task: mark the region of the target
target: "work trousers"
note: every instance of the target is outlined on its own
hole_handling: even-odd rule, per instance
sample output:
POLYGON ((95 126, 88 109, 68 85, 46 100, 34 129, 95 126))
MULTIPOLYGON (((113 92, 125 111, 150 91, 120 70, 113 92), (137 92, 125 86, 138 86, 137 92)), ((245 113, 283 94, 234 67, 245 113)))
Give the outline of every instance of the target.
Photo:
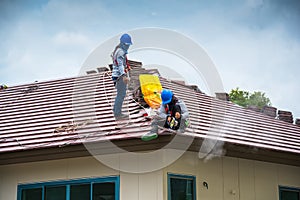
POLYGON ((113 108, 114 116, 117 117, 121 115, 122 107, 123 102, 126 95, 127 85, 123 80, 123 77, 121 77, 115 81, 115 86, 117 91, 117 95, 115 99, 114 107, 113 108))

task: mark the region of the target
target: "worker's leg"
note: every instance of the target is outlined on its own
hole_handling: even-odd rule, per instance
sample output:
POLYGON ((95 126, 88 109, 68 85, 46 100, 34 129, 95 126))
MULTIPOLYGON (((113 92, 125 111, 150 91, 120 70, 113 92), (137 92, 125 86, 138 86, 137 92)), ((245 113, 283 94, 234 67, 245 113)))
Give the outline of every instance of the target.
POLYGON ((156 133, 158 133, 158 126, 159 126, 163 127, 165 123, 165 119, 162 119, 156 116, 152 121, 151 126, 151 132, 156 133))
POLYGON ((190 125, 189 122, 190 124, 189 119, 189 118, 185 119, 181 119, 180 126, 178 130, 178 132, 183 133, 184 133, 186 128, 190 125))
POLYGON ((118 79, 115 86, 117 90, 117 96, 116 96, 113 110, 114 112, 114 116, 117 117, 121 116, 122 105, 125 97, 126 96, 126 92, 127 86, 124 82, 122 77, 118 79))
POLYGON ((158 126, 159 126, 163 127, 165 123, 165 119, 162 119, 156 116, 156 117, 153 118, 151 125, 151 130, 147 133, 143 135, 141 139, 145 141, 148 141, 154 139, 158 137, 158 126))

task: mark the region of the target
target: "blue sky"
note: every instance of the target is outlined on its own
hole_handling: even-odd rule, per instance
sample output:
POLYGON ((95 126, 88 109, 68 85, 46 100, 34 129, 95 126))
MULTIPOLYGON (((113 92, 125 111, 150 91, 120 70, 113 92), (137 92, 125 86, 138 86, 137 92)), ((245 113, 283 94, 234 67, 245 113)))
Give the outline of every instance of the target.
POLYGON ((291 0, 282 1, 276 0, 254 0, 202 1, 198 0, 176 1, 165 0, 157 1, 121 1, 111 0, 103 1, 93 0, 89 1, 79 0, 25 0, 0 0, 0 84, 14 85, 74 76, 78 75, 81 66, 90 53, 103 42, 112 37, 128 30, 145 27, 158 27, 177 31, 189 37, 203 47, 214 62, 222 79, 224 88, 227 92, 236 87, 251 91, 263 91, 271 100, 273 105, 279 109, 292 111, 295 117, 300 118, 300 96, 299 92, 300 86, 299 76, 300 72, 299 62, 300 48, 300 29, 298 24, 300 20, 300 2, 291 0))

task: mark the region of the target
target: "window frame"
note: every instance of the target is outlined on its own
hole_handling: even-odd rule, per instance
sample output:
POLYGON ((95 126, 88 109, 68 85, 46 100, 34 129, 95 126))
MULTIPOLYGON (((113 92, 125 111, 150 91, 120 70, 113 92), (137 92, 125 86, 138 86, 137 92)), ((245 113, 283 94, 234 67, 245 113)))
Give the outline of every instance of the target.
POLYGON ((167 180, 168 187, 167 185, 168 191, 168 195, 167 199, 170 200, 171 200, 171 178, 175 178, 188 180, 192 180, 193 182, 193 200, 196 200, 197 199, 196 194, 196 176, 192 175, 187 175, 171 173, 168 173, 167 176, 168 182, 167 180))
POLYGON ((108 176, 108 177, 88 178, 84 178, 67 180, 47 181, 46 182, 26 183, 18 184, 17 189, 17 200, 21 200, 22 196, 22 191, 25 189, 31 189, 42 188, 42 200, 44 200, 45 191, 45 187, 50 186, 66 186, 66 200, 70 200, 70 186, 76 184, 90 184, 91 200, 92 198, 92 192, 93 184, 102 183, 115 183, 115 198, 116 200, 120 200, 120 177, 118 176, 108 176))
POLYGON ((300 188, 287 186, 283 186, 279 185, 278 189, 279 195, 279 200, 282 200, 281 191, 283 190, 287 190, 297 192, 299 193, 299 200, 300 198, 300 188))

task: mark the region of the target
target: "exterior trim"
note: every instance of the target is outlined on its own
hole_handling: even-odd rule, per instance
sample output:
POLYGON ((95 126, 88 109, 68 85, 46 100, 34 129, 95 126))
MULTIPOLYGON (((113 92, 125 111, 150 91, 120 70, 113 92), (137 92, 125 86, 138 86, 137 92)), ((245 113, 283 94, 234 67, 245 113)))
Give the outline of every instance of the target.
POLYGON ((92 197, 92 192, 93 184, 96 183, 105 183, 114 182, 115 184, 115 194, 116 200, 120 200, 120 177, 118 176, 107 176, 109 177, 89 178, 76 179, 68 180, 48 181, 46 182, 28 183, 29 184, 23 183, 25 184, 19 184, 17 190, 17 200, 21 200, 21 198, 22 190, 25 189, 42 188, 43 200, 44 198, 44 190, 45 186, 53 186, 66 185, 66 192, 67 190, 66 200, 70 200, 70 196, 69 194, 70 188, 70 184, 72 184, 89 183, 91 188, 91 199, 92 197))
POLYGON ((290 191, 297 192, 299 193, 299 197, 297 198, 300 198, 300 188, 287 186, 283 186, 279 185, 278 189, 279 195, 279 200, 282 200, 281 192, 282 190, 286 190, 290 191))
POLYGON ((172 173, 168 173, 167 176, 168 176, 167 181, 168 185, 167 187, 168 191, 167 196, 168 194, 168 200, 172 200, 171 197, 170 192, 171 194, 171 187, 170 189, 171 184, 170 179, 173 178, 184 179, 189 180, 193 180, 193 197, 195 197, 191 200, 196 200, 196 176, 190 175, 176 174, 172 173))

